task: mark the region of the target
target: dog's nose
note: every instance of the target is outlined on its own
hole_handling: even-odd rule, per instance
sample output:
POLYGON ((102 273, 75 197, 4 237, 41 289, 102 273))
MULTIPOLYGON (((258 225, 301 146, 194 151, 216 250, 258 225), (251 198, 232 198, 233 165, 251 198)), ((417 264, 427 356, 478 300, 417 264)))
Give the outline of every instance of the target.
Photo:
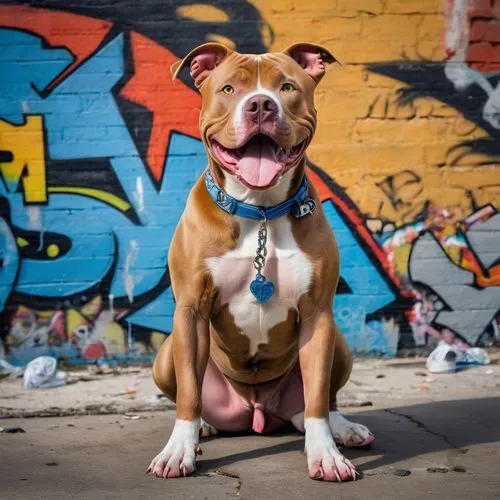
POLYGON ((245 103, 244 112, 246 117, 256 122, 261 123, 275 119, 278 113, 278 104, 269 96, 260 94, 252 97, 245 103))

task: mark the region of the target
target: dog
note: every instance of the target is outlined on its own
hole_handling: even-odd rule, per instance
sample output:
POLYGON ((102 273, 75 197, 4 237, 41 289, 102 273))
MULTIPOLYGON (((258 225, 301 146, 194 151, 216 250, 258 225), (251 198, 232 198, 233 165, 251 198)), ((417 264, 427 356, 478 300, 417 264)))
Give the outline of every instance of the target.
POLYGON ((153 379, 164 395, 176 404, 176 421, 165 448, 153 459, 147 471, 160 478, 187 476, 195 471, 200 438, 221 432, 270 432, 289 421, 305 435, 308 475, 313 479, 339 482, 356 478, 355 466, 340 453, 338 446, 368 446, 375 438, 366 427, 346 420, 336 409, 336 394, 351 376, 352 356, 334 321, 332 304, 339 278, 339 251, 314 187, 307 183, 304 155, 316 129, 315 88, 325 73, 325 66, 337 61, 327 49, 313 44, 295 44, 282 52, 258 55, 240 54, 220 44, 210 43, 199 46, 172 66, 173 79, 187 66, 202 97, 200 133, 208 155, 208 167, 191 191, 169 250, 169 268, 176 305, 172 332, 159 349, 153 367, 153 379))

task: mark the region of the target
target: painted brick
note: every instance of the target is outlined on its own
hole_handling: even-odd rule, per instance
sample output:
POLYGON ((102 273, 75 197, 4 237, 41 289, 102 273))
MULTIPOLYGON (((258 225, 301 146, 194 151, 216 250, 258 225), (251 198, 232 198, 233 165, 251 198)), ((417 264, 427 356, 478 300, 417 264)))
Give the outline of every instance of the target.
POLYGON ((382 0, 337 0, 337 6, 336 10, 342 14, 348 13, 365 12, 373 14, 379 14, 383 11, 384 3, 382 0))
POLYGON ((467 55, 467 61, 473 63, 492 63, 497 65, 500 60, 500 45, 493 45, 489 43, 485 42, 471 44, 471 45, 467 55))
POLYGON ((470 39, 473 41, 500 42, 500 27, 498 22, 493 21, 475 20, 471 22, 470 39))
POLYGON ((386 2, 385 9, 385 13, 398 14, 409 14, 432 13, 443 13, 444 3, 438 0, 394 0, 386 2))
POLYGON ((353 140, 357 142, 386 142, 385 138, 389 136, 393 142, 408 143, 416 143, 439 142, 447 138, 453 133, 454 127, 454 121, 451 119, 428 120, 422 119, 416 119, 403 122, 396 120, 379 120, 368 119, 358 121, 354 128, 353 140))
POLYGON ((384 44, 391 40, 397 40, 397 43, 401 43, 401 40, 407 40, 414 44, 418 37, 418 29, 422 22, 422 16, 398 16, 384 15, 369 17, 362 19, 362 36, 373 41, 377 40, 379 44, 384 44))
MULTIPOLYGON (((412 281, 411 266, 432 268, 431 290, 446 281, 441 300, 451 303, 466 292, 455 283, 463 268, 472 269, 467 255, 481 255, 490 263, 498 257, 498 230, 489 225, 472 247, 455 229, 468 225, 473 218, 493 224, 500 201, 500 188, 493 181, 498 172, 497 130, 484 104, 494 105, 494 92, 483 83, 488 78, 493 90, 498 83, 489 73, 500 70, 498 2, 469 0, 465 21, 472 23, 467 44, 468 78, 483 78, 482 87, 468 80, 457 91, 443 69, 448 56, 443 45, 450 26, 450 4, 441 0, 284 0, 220 1, 188 5, 148 0, 127 11, 127 3, 111 2, 97 10, 87 4, 85 21, 77 14, 61 13, 64 8, 77 12, 83 2, 72 0, 50 10, 5 5, 0 10, 0 28, 8 27, 10 36, 0 36, 0 146, 21 136, 19 173, 7 161, 0 164, 0 173, 10 189, 1 196, 8 200, 12 224, 36 234, 36 248, 21 239, 16 244, 46 260, 30 259, 30 272, 19 272, 15 259, 1 267, 0 279, 0 309, 12 291, 55 298, 57 306, 46 314, 63 314, 67 329, 63 334, 70 338, 70 313, 60 305, 98 283, 104 294, 113 293, 126 317, 112 321, 107 332, 108 353, 127 353, 128 328, 151 332, 151 345, 159 346, 158 336, 169 333, 175 308, 166 273, 168 246, 189 191, 205 166, 206 158, 198 137, 199 96, 192 90, 186 71, 175 85, 170 81, 169 65, 201 42, 219 40, 246 51, 281 50, 295 41, 325 45, 343 64, 329 66, 315 97, 319 123, 308 156, 328 182, 323 191, 325 212, 339 242, 342 276, 352 291, 337 296, 334 313, 352 349, 394 355, 399 336, 400 317, 408 317, 409 307, 398 294, 416 295, 418 288, 412 281), (23 128, 26 115, 43 116, 43 130, 22 133, 5 125, 6 121, 23 128), (104 38, 111 23, 98 17, 110 8, 117 19, 114 36, 104 38), (92 190, 69 194, 51 191, 81 182, 92 190), (36 198, 48 193, 46 204, 26 204, 24 188, 36 198), (78 255, 64 258, 66 241, 78 255), (52 272, 32 271, 42 261, 52 272), (405 106, 400 97, 409 93, 415 98, 405 106), (420 261, 412 260, 424 239, 420 261), (141 302, 130 302, 128 294, 141 295, 141 302), (58 77, 63 81, 50 90, 45 88, 58 77), (435 235, 420 234, 425 223, 435 235), (44 157, 40 157, 39 137, 43 137, 44 157), (389 319, 380 320, 378 306, 389 319), (74 72, 60 73, 75 63, 74 72), (432 228, 445 224, 442 234, 432 228)), ((471 336, 468 314, 477 322, 500 302, 492 282, 499 275, 491 268, 474 297, 451 314, 461 315, 451 328, 463 339, 471 336)), ((420 318, 424 323, 441 330, 440 313, 435 311, 436 321, 420 318)), ((105 308, 109 297, 86 297, 101 301, 96 314, 105 308)), ((0 218, 3 236, 10 234, 9 224, 0 218)), ((17 306, 7 301, 5 307, 18 315, 17 306)))

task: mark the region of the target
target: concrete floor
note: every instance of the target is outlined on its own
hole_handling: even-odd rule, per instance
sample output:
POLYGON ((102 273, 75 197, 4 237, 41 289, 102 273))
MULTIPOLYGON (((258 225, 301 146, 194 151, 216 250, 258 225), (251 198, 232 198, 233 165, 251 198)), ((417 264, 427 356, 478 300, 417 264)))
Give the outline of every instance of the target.
POLYGON ((0 498, 17 499, 191 499, 261 498, 286 499, 413 499, 500 499, 500 399, 491 397, 451 400, 444 401, 378 401, 375 406, 365 409, 350 409, 351 418, 369 426, 378 439, 369 450, 344 450, 364 476, 355 482, 339 484, 316 482, 307 477, 305 457, 301 455, 304 437, 291 429, 279 434, 267 436, 246 435, 211 438, 202 442, 203 455, 199 458, 197 476, 189 478, 162 480, 143 474, 150 460, 165 443, 174 420, 174 410, 140 413, 138 420, 129 420, 123 415, 105 415, 40 418, 12 418, 0 420, 0 427, 21 426, 25 434, 0 433, 0 498), (393 474, 394 469, 407 469, 411 474, 401 478, 393 474), (441 468, 442 472, 427 471, 428 467, 441 468))

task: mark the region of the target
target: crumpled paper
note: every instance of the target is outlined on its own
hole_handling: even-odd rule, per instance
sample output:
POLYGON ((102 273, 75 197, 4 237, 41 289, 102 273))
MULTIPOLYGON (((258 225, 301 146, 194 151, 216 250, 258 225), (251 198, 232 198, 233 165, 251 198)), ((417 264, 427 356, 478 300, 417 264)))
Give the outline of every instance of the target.
POLYGON ((67 380, 67 373, 57 370, 57 361, 55 358, 48 356, 40 356, 29 362, 25 369, 24 376, 24 386, 26 389, 47 388, 52 388, 64 386, 67 380))

